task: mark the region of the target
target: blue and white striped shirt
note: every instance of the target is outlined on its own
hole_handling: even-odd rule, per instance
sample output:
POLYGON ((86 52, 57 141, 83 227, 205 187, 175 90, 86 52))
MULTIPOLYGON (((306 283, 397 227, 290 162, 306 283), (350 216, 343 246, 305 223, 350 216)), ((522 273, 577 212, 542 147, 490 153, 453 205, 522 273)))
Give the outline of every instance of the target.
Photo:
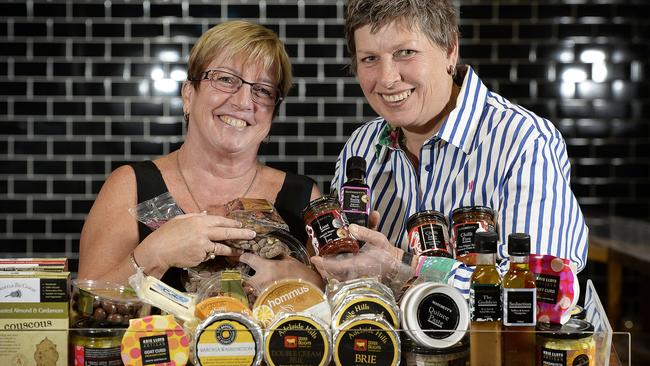
MULTIPOLYGON (((503 272, 506 268, 506 238, 512 232, 523 232, 531 234, 531 253, 548 254, 569 259, 582 271, 586 263, 588 232, 581 210, 570 188, 570 164, 567 157, 565 141, 552 123, 488 90, 470 67, 459 67, 459 72, 465 76, 455 107, 437 133, 426 141, 420 151, 419 165, 415 168, 399 145, 379 144, 379 138, 388 123, 381 117, 362 125, 352 134, 339 156, 331 188, 338 190, 345 181, 346 161, 352 155, 364 157, 367 163, 367 183, 372 189, 372 208, 382 214, 378 230, 385 234, 391 242, 408 251, 406 220, 410 215, 423 210, 438 210, 450 218, 452 210, 460 207, 477 205, 490 207, 496 212, 500 237, 497 256, 503 272)), ((454 268, 450 281, 466 295, 469 291, 469 281, 473 268, 462 265, 454 268)))

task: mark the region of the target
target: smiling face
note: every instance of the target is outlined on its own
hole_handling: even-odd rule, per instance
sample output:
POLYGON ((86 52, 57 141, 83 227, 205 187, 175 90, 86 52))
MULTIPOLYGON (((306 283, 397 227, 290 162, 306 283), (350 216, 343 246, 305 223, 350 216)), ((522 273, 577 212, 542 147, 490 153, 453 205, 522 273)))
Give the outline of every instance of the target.
MULTIPOLYGON (((273 116, 274 106, 266 106, 253 102, 250 85, 243 84, 239 90, 233 94, 221 91, 212 87, 210 81, 206 80, 199 83, 198 90, 194 88, 190 82, 186 82, 183 87, 183 99, 184 109, 190 116, 187 140, 198 141, 203 144, 207 144, 209 149, 216 149, 224 153, 233 154, 251 152, 256 152, 260 144, 269 132, 273 116)), ((239 76, 246 81, 274 85, 278 84, 269 70, 265 70, 262 65, 254 63, 244 64, 238 56, 227 59, 218 56, 205 69, 220 69, 239 76)))
POLYGON ((410 30, 399 21, 393 21, 383 26, 373 33, 370 25, 365 25, 357 29, 354 34, 357 62, 356 72, 361 87, 372 108, 393 126, 419 133, 429 133, 438 128, 446 113, 442 113, 450 100, 452 89, 452 78, 447 72, 448 66, 457 64, 457 45, 450 51, 433 44, 424 34, 416 29, 410 30))

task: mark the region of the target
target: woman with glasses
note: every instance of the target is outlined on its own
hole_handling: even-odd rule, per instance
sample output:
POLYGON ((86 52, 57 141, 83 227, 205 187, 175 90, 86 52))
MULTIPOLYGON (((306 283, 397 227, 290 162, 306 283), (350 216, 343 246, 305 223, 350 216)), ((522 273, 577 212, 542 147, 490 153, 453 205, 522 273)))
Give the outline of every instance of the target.
POLYGON ((269 133, 273 119, 292 82, 290 61, 282 43, 270 29, 244 21, 231 21, 215 26, 202 35, 193 47, 189 58, 188 79, 182 86, 183 110, 188 132, 182 145, 178 150, 154 160, 122 166, 110 175, 101 190, 87 218, 81 235, 79 277, 123 283, 140 267, 149 275, 157 277, 182 290, 181 269, 196 266, 214 256, 237 256, 256 271, 250 282, 259 287, 288 274, 321 284, 319 275, 293 258, 268 260, 250 253, 244 253, 219 242, 226 240, 255 238, 255 231, 241 228, 240 222, 225 218, 225 203, 240 197, 265 199, 273 203, 294 236, 305 242, 305 234, 300 210, 321 194, 311 178, 273 169, 259 163, 257 157, 259 147, 269 133), (168 191, 184 213, 165 223, 153 232, 128 214, 128 209, 168 191))

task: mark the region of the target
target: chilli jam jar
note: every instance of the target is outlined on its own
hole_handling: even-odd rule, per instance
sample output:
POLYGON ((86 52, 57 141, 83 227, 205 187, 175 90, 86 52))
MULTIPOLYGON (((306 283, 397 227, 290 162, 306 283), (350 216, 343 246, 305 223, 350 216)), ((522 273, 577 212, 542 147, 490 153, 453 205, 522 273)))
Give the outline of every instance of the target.
POLYGON ((407 221, 407 225, 409 245, 414 254, 425 256, 435 256, 453 258, 449 249, 448 227, 446 218, 442 213, 432 210, 425 210, 427 211, 418 212, 410 216, 407 221))
POLYGON ((359 249, 359 245, 358 241, 352 238, 349 231, 347 218, 342 212, 340 205, 337 199, 328 196, 324 196, 310 202, 308 206, 304 209, 302 214, 305 224, 305 228, 316 255, 324 256, 350 252, 355 254, 359 249))
POLYGON ((474 233, 479 232, 496 231, 496 224, 494 211, 491 208, 483 206, 471 206, 458 208, 452 211, 452 220, 453 224, 451 241, 454 248, 455 259, 468 265, 476 265, 476 249, 474 241, 474 233))

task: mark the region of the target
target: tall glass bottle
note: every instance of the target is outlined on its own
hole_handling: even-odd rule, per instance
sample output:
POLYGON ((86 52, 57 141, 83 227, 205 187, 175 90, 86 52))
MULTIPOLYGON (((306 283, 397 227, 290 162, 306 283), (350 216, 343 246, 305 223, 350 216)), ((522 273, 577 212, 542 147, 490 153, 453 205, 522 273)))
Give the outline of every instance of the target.
POLYGON ((535 365, 535 337, 536 313, 536 288, 534 274, 529 270, 530 236, 524 233, 513 233, 508 236, 508 249, 510 265, 508 270, 503 279, 503 306, 504 340, 504 366, 519 365, 524 366, 535 365))
POLYGON ((471 277, 470 288, 470 315, 471 319, 470 334, 470 365, 475 366, 490 366, 502 364, 502 340, 501 336, 502 320, 502 298, 501 289, 502 281, 495 264, 498 235, 494 232, 480 232, 475 234, 477 257, 477 264, 474 272, 471 277))
POLYGON ((346 173, 347 181, 342 185, 340 198, 342 211, 344 212, 349 222, 367 227, 371 204, 370 200, 371 194, 369 186, 365 183, 366 169, 366 162, 364 158, 357 156, 352 156, 347 160, 346 167, 346 173))

